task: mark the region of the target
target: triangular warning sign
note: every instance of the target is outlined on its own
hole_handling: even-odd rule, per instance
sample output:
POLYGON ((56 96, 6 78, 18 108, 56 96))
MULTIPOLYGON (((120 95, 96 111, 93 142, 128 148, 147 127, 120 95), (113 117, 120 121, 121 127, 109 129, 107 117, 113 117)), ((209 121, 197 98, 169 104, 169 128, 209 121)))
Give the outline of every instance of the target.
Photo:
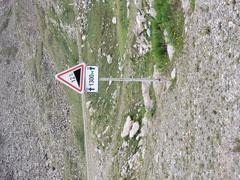
POLYGON ((69 69, 62 72, 56 75, 56 79, 63 83, 64 84, 71 88, 77 92, 81 94, 84 93, 84 84, 85 64, 83 63, 69 69))

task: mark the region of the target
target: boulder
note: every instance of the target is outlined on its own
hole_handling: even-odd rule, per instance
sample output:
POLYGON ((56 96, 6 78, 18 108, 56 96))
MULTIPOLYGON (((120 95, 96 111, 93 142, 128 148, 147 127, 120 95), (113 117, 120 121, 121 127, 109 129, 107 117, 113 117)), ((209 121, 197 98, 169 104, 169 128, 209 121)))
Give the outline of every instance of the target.
POLYGON ((121 134, 122 139, 123 138, 129 135, 131 129, 133 124, 133 121, 132 121, 130 116, 128 116, 124 125, 122 133, 121 134))
POLYGON ((134 136, 138 131, 140 127, 139 123, 138 122, 134 122, 131 129, 129 133, 129 137, 130 139, 134 137, 134 136))

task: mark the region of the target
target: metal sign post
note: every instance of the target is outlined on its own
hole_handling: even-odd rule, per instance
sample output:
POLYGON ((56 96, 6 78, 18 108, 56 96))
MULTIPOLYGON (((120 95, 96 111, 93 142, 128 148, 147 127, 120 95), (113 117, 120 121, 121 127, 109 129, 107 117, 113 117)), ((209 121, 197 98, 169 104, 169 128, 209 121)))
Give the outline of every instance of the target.
POLYGON ((141 78, 127 77, 122 77, 118 78, 112 77, 103 77, 99 78, 99 70, 98 66, 87 66, 83 63, 80 64, 60 73, 56 75, 56 79, 68 86, 77 92, 81 94, 85 92, 89 92, 96 93, 98 92, 99 85, 99 81, 106 81, 113 82, 111 81, 122 82, 159 82, 164 78, 158 78, 158 79, 142 77, 141 78))
POLYGON ((98 79, 100 80, 98 81, 111 81, 126 82, 159 82, 160 80, 161 79, 146 78, 140 78, 128 77, 122 78, 124 77, 120 78, 107 77, 103 77, 98 79))

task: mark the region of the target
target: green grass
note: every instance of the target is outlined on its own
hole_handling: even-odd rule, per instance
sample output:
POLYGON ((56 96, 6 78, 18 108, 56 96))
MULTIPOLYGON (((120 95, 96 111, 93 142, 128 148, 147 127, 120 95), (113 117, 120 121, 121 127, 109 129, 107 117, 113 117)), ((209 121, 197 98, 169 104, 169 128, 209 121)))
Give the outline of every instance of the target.
MULTIPOLYGON (((123 128, 127 116, 130 116, 133 121, 138 121, 141 127, 142 120, 145 112, 145 109, 143 105, 143 97, 139 94, 141 94, 141 84, 139 83, 128 83, 125 88, 125 93, 121 95, 123 95, 124 104, 124 108, 125 110, 121 116, 121 122, 120 129, 117 128, 114 130, 119 131, 117 136, 115 140, 115 144, 112 152, 114 157, 115 155, 116 157, 112 165, 111 176, 115 177, 112 179, 119 179, 120 175, 119 167, 119 163, 121 164, 128 161, 129 156, 130 157, 137 152, 139 148, 138 145, 139 141, 138 139, 137 141, 135 137, 131 139, 127 137, 123 139, 120 135, 121 132, 123 128), (123 141, 127 141, 129 146, 128 147, 128 148, 124 150, 122 155, 121 156, 117 156, 119 152, 119 147, 121 150, 121 148, 123 141)), ((129 170, 130 176, 134 174, 135 173, 133 170, 129 170)))
POLYGON ((180 7, 181 7, 181 4, 176 0, 172 1, 168 0, 162 1, 164 0, 157 0, 156 2, 156 6, 157 16, 156 18, 159 23, 159 24, 162 28, 160 29, 163 30, 165 29, 168 33, 168 37, 170 42, 175 48, 178 51, 182 49, 183 41, 184 15, 180 7))
MULTIPOLYGON (((59 23, 63 21, 57 15, 53 8, 52 8, 46 13, 41 9, 39 5, 37 5, 38 13, 37 12, 38 18, 39 28, 42 41, 44 48, 46 48, 54 62, 59 72, 66 69, 68 65, 69 66, 76 65, 78 62, 78 51, 77 47, 76 40, 72 39, 60 28, 59 23), (49 21, 45 21, 46 16, 55 20, 58 24, 54 24, 49 21)), ((70 115, 71 123, 71 127, 73 134, 73 136, 78 145, 82 153, 84 153, 84 138, 83 123, 81 119, 82 115, 81 106, 81 102, 78 94, 74 92, 67 87, 64 87, 64 89, 71 105, 70 115)))
POLYGON ((168 65, 169 61, 168 55, 167 52, 167 48, 166 43, 164 39, 163 31, 160 27, 160 24, 155 20, 153 21, 152 22, 152 27, 151 25, 152 34, 151 36, 152 50, 151 54, 153 59, 154 59, 157 65, 162 72, 165 70, 167 65, 168 65))
MULTIPOLYGON (((64 18, 67 18, 56 14, 55 10, 51 7, 47 13, 45 9, 44 11, 37 3, 37 12, 38 26, 44 48, 46 49, 54 63, 58 72, 65 70, 69 66, 74 65, 78 63, 78 51, 77 47, 76 40, 69 37, 67 33, 63 31, 60 27, 60 23, 64 23, 64 18), (57 23, 52 23, 51 19, 57 23)), ((68 99, 70 106, 70 114, 71 126, 70 124, 71 136, 70 141, 79 148, 79 158, 83 161, 81 164, 85 163, 84 150, 84 131, 82 118, 81 101, 79 95, 67 87, 64 86, 64 90, 68 99)), ((65 160, 65 168, 63 173, 65 178, 71 178, 80 174, 81 178, 84 177, 83 171, 85 170, 81 169, 81 170, 77 169, 77 165, 74 160, 77 157, 71 157, 67 152, 64 154, 65 160)), ((71 23, 73 18, 69 16, 67 22, 67 23, 71 23)), ((63 6, 60 8, 64 8, 63 6)), ((39 53, 40 56, 40 50, 39 53)))
POLYGON ((56 11, 52 8, 51 8, 48 13, 48 16, 54 19, 58 24, 49 24, 49 29, 51 33, 52 34, 59 45, 60 47, 60 49, 63 53, 68 62, 68 64, 72 66, 77 64, 78 62, 78 51, 77 44, 76 40, 71 38, 61 29, 60 24, 62 21, 63 20, 59 19, 55 12, 56 11))
POLYGON ((62 6, 63 10, 62 15, 61 13, 61 18, 63 22, 67 24, 71 24, 74 23, 75 17, 75 13, 73 7, 73 1, 71 0, 60 0, 59 3, 62 6))
POLYGON ((54 27, 52 27, 51 31, 54 36, 60 47, 59 51, 60 50, 64 52, 63 53, 68 62, 67 64, 69 64, 71 66, 76 65, 78 62, 78 51, 77 44, 76 40, 71 39, 66 36, 65 36, 61 33, 54 27))
MULTIPOLYGON (((110 76, 117 77, 119 76, 118 64, 118 60, 120 55, 119 46, 115 46, 118 42, 117 31, 116 25, 112 24, 112 18, 114 15, 112 8, 112 4, 109 2, 102 3, 93 1, 93 6, 88 13, 88 20, 87 41, 85 41, 84 47, 82 50, 82 56, 84 60, 87 64, 93 64, 99 66, 99 77, 108 77, 110 76), (105 56, 103 56, 103 52, 104 54, 112 56, 112 64, 108 64, 105 56), (98 50, 101 50, 101 56, 99 56, 98 50)), ((101 148, 105 148, 107 143, 110 143, 112 140, 111 136, 114 128, 114 123, 117 112, 118 105, 117 107, 118 96, 115 101, 112 97, 112 95, 117 88, 121 85, 117 83, 113 83, 109 86, 108 82, 99 82, 99 91, 96 95, 91 93, 87 94, 87 100, 91 100, 93 109, 97 110, 91 118, 93 134, 97 135, 104 131, 107 126, 110 125, 110 127, 106 134, 105 134, 99 141, 97 137, 96 139, 101 148)))
POLYGON ((183 36, 184 16, 182 11, 180 7, 181 5, 179 1, 175 0, 171 1, 172 0, 155 0, 155 7, 157 14, 156 18, 152 19, 152 23, 151 28, 152 34, 151 38, 152 46, 152 55, 161 71, 165 71, 163 70, 167 68, 169 62, 167 52, 166 44, 165 39, 163 33, 165 29, 168 33, 168 37, 169 43, 170 43, 174 46, 176 54, 180 53, 183 47, 183 36))
POLYGON ((116 3, 116 8, 115 12, 117 19, 117 34, 119 46, 120 55, 123 55, 125 51, 125 47, 127 39, 128 30, 129 24, 129 19, 127 17, 127 0, 117 0, 116 3))
POLYGON ((141 83, 130 83, 126 85, 127 92, 125 100, 128 111, 126 116, 130 115, 129 116, 135 121, 138 121, 141 126, 141 123, 144 116, 145 110, 143 103, 143 97, 138 95, 141 95, 141 83))
POLYGON ((195 8, 195 0, 190 0, 190 8, 191 12, 194 12, 195 8))

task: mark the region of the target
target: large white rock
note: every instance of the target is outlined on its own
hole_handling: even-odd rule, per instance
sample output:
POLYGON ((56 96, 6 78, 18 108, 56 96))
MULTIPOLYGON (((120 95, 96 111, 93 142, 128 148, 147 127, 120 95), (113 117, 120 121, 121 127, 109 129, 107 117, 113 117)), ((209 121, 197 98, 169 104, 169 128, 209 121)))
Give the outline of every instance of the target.
POLYGON ((122 139, 123 138, 129 135, 130 131, 131 127, 132 129, 133 122, 134 121, 132 121, 130 116, 128 116, 124 125, 122 133, 121 134, 122 139))
POLYGON ((137 132, 138 131, 140 126, 138 122, 134 122, 130 131, 129 136, 130 139, 134 137, 134 136, 137 132))
POLYGON ((175 53, 175 50, 172 44, 168 43, 167 46, 167 50, 170 61, 172 61, 174 53, 175 53))

